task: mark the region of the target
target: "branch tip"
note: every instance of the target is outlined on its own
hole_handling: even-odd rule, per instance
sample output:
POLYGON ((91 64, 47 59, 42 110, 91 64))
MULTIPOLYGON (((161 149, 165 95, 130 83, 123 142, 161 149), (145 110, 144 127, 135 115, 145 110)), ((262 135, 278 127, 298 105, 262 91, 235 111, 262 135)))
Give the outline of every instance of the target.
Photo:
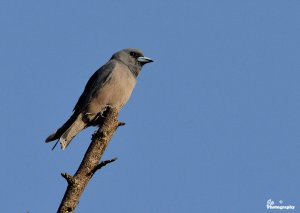
POLYGON ((127 123, 124 122, 118 122, 118 127, 123 126, 127 123))

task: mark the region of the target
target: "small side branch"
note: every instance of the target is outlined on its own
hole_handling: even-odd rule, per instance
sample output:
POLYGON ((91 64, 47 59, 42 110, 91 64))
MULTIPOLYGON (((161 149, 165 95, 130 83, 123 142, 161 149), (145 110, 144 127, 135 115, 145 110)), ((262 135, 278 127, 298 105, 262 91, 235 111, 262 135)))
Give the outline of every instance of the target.
POLYGON ((115 158, 109 160, 101 161, 95 168, 93 172, 94 174, 97 170, 101 170, 100 169, 108 164, 109 164, 117 160, 118 158, 115 157, 115 158))

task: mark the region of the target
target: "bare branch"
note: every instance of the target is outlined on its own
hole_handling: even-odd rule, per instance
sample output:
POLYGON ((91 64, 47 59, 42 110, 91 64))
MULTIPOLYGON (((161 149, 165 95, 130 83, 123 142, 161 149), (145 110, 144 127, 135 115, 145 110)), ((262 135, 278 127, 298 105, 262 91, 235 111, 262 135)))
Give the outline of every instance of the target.
POLYGON ((115 161, 116 158, 100 162, 102 156, 117 127, 125 124, 117 120, 118 114, 118 110, 114 108, 108 108, 105 114, 105 117, 103 123, 99 129, 94 133, 92 137, 92 141, 86 152, 82 161, 79 167, 74 176, 64 173, 61 175, 67 180, 68 184, 67 189, 57 212, 60 213, 73 213, 79 201, 81 195, 89 181, 92 177, 95 172, 100 169, 104 166, 115 161))

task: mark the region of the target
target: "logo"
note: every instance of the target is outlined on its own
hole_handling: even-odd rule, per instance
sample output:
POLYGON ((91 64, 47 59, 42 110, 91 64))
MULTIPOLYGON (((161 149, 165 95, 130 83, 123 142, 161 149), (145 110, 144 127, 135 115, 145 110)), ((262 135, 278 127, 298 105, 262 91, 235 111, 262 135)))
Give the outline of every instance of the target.
POLYGON ((292 205, 284 205, 282 200, 281 199, 278 203, 280 204, 276 205, 275 206, 275 202, 271 199, 270 198, 267 202, 266 207, 268 209, 272 209, 287 210, 294 210, 296 206, 292 205))

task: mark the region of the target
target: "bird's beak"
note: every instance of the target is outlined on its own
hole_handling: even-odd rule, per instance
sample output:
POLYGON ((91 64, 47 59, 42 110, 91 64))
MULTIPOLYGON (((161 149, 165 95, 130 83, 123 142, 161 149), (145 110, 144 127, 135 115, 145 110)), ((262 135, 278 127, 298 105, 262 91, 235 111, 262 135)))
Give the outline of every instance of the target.
POLYGON ((149 63, 154 61, 150 58, 144 56, 142 57, 138 57, 137 60, 143 64, 149 63))

